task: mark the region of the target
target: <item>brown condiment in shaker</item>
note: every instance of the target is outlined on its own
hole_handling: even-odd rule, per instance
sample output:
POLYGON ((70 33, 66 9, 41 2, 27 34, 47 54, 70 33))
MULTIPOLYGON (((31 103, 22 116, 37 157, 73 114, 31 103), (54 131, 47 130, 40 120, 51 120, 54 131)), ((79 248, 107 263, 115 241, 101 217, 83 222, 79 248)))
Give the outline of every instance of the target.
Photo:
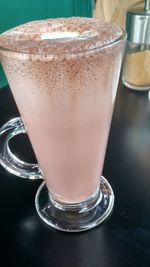
POLYGON ((128 87, 132 89, 139 90, 145 90, 150 89, 150 0, 146 0, 144 10, 135 9, 127 12, 126 28, 128 36, 127 41, 126 53, 124 61, 122 76, 122 80, 124 84, 128 87))

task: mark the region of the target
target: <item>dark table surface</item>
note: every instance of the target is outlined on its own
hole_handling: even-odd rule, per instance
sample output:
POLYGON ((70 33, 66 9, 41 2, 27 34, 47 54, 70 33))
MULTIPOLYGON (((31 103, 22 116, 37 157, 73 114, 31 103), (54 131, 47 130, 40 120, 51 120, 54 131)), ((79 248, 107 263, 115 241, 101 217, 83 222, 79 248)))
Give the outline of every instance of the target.
MULTIPOLYGON (((131 266, 150 267, 150 103, 148 97, 148 92, 135 92, 123 87, 120 82, 112 123, 103 173, 105 177, 109 180, 113 188, 115 195, 115 205, 113 213, 109 220, 102 225, 92 230, 86 232, 73 234, 65 233, 54 230, 48 227, 41 221, 36 213, 34 205, 34 199, 37 188, 41 182, 25 180, 8 173, 0 166, 0 246, 1 244, 0 253, 0 266, 4 267, 8 266, 23 267, 37 266, 42 267, 127 267, 131 266)), ((0 91, 0 127, 10 119, 19 115, 11 94, 8 87, 0 91)), ((28 139, 25 135, 21 135, 11 140, 11 148, 24 160, 33 162, 35 159, 28 139)))

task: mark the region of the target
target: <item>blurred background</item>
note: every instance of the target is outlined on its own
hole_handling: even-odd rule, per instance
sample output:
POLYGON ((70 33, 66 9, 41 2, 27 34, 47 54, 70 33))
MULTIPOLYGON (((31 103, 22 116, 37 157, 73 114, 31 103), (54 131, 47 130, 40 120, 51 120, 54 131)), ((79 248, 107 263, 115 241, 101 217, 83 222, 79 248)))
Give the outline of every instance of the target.
MULTIPOLYGON (((144 5, 144 1, 132 0, 71 0, 63 0, 59 1, 53 0, 12 0, 14 1, 6 0, 0 0, 0 33, 1 33, 11 28, 29 21, 40 19, 44 19, 52 17, 62 17, 77 16, 92 17, 92 16, 110 21, 114 21, 121 26, 125 27, 125 22, 126 12, 131 6, 138 5, 144 5)), ((7 84, 7 81, 1 67, 0 65, 0 89, 7 84)))

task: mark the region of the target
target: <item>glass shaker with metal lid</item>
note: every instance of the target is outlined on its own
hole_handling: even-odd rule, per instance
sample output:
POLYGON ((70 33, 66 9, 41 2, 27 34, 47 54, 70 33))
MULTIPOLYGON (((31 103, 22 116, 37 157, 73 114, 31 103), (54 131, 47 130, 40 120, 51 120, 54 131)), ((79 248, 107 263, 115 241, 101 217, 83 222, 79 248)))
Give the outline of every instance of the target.
POLYGON ((122 75, 122 80, 124 84, 128 87, 132 89, 139 90, 145 90, 150 89, 150 0, 146 0, 144 10, 135 9, 127 12, 126 26, 126 30, 128 35, 127 39, 126 54, 124 60, 123 70, 122 75))

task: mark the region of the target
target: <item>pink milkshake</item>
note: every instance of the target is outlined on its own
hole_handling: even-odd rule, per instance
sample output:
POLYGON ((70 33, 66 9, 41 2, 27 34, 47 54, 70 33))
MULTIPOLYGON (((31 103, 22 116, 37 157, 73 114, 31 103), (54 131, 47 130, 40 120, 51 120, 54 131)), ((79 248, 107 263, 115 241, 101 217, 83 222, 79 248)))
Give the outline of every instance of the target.
POLYGON ((0 48, 6 47, 0 51, 0 60, 5 71, 8 81, 26 128, 49 191, 57 200, 69 203, 76 203, 84 200, 94 193, 99 186, 100 178, 102 172, 106 148, 118 82, 122 60, 122 51, 123 43, 117 44, 117 39, 121 38, 122 32, 116 25, 88 18, 72 18, 64 19, 50 19, 43 21, 36 21, 25 24, 6 32, 0 36, 0 48), (117 45, 112 45, 115 41, 117 45))

